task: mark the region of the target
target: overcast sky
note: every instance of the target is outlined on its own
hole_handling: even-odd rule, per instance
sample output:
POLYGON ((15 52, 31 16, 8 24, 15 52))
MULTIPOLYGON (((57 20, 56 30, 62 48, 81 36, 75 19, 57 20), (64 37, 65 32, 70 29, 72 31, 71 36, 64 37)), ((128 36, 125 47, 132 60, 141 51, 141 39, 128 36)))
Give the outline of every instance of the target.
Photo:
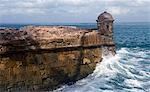
POLYGON ((95 21, 98 15, 104 11, 107 11, 111 13, 114 17, 117 22, 150 22, 150 0, 0 0, 0 23, 93 23, 97 22, 95 21))

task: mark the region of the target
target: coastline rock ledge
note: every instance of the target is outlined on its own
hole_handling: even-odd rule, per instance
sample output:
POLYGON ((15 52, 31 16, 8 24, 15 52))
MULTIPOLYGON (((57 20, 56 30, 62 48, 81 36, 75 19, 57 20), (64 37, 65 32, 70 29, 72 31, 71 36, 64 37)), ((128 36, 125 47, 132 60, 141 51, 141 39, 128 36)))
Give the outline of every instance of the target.
POLYGON ((83 29, 71 27, 55 26, 29 26, 18 29, 12 28, 0 28, 0 91, 9 91, 13 92, 18 91, 46 91, 53 90, 65 84, 71 84, 80 79, 84 78, 93 72, 96 66, 96 64, 102 61, 102 54, 106 54, 110 53, 115 54, 115 45, 113 41, 113 23, 114 19, 113 19, 112 15, 106 12, 104 12, 98 16, 97 23, 97 29, 83 29))

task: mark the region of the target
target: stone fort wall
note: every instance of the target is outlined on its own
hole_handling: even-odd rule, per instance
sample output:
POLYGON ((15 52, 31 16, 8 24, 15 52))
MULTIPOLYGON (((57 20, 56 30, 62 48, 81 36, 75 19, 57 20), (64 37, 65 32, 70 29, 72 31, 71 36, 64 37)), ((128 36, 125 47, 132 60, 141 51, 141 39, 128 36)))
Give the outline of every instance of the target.
POLYGON ((0 43, 0 91, 5 91, 28 90, 51 90, 59 87, 64 84, 69 83, 75 82, 75 81, 85 77, 89 74, 91 74, 95 68, 97 63, 102 61, 102 46, 110 47, 113 54, 114 50, 114 43, 110 40, 104 38, 100 35, 98 31, 86 30, 76 28, 64 27, 54 27, 42 26, 38 27, 28 26, 30 27, 25 27, 19 30, 15 29, 7 29, 9 28, 0 29, 1 40, 0 43))

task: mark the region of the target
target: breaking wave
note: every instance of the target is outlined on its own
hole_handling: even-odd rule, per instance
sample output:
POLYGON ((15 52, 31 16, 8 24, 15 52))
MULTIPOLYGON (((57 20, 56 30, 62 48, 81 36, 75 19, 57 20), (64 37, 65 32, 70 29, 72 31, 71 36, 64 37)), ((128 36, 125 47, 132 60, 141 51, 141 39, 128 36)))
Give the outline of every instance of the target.
POLYGON ((95 70, 92 74, 85 78, 76 82, 76 83, 70 86, 66 85, 54 91, 55 92, 97 92, 150 92, 150 66, 149 68, 150 62, 150 50, 146 49, 136 48, 120 48, 122 49, 118 50, 116 55, 114 56, 110 55, 106 56, 103 56, 103 60, 101 63, 97 64, 97 66, 95 70))

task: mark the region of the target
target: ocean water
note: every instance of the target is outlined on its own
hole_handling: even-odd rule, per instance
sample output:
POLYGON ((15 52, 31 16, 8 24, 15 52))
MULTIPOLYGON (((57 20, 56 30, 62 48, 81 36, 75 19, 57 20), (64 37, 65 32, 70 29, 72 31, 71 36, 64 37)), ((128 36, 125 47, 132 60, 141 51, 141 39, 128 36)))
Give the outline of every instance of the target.
MULTIPOLYGON (((150 23, 118 23, 114 24, 114 40, 116 44, 116 54, 115 56, 109 55, 107 56, 103 56, 104 59, 101 63, 97 64, 95 71, 87 77, 83 79, 76 82, 75 84, 71 85, 64 85, 60 88, 59 88, 53 91, 56 92, 150 92, 150 23)), ((74 26, 84 28, 95 28, 97 24, 86 23, 84 23, 79 24, 63 24, 61 25, 74 26)), ((21 25, 15 24, 17 25, 5 24, 0 24, 0 27, 14 27, 18 28, 23 26, 25 25, 21 25)), ((58 24, 51 24, 54 25, 60 25, 58 24)))

